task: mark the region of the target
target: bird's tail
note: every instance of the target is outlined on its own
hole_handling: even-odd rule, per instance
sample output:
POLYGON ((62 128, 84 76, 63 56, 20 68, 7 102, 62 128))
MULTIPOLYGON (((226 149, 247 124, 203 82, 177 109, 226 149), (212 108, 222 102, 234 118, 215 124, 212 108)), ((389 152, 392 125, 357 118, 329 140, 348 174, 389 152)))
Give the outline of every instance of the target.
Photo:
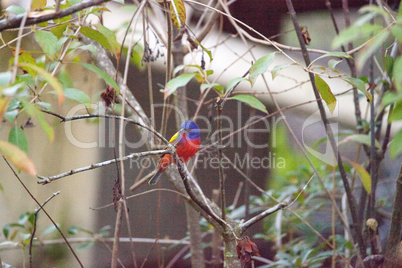
POLYGON ((153 185, 157 183, 159 179, 162 174, 162 171, 157 171, 155 175, 148 181, 149 185, 153 185))

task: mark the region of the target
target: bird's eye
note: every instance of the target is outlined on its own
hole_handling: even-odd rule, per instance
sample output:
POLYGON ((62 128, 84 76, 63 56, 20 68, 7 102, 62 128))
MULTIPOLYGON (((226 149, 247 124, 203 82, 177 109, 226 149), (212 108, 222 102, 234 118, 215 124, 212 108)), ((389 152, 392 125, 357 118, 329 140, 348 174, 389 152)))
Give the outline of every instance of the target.
POLYGON ((193 129, 188 129, 187 132, 191 132, 192 130, 193 129))

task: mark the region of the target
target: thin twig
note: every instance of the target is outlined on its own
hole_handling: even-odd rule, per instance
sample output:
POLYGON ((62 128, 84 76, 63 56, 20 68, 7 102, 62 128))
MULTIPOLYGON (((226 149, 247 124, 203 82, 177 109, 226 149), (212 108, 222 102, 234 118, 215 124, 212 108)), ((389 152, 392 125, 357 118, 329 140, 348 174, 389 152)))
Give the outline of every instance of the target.
POLYGON ((160 139, 166 144, 168 144, 169 143, 167 139, 158 132, 150 127, 132 119, 114 115, 104 114, 89 114, 79 115, 71 117, 65 117, 53 112, 45 110, 42 110, 42 112, 55 116, 61 119, 61 122, 63 122, 79 120, 91 118, 106 118, 118 120, 122 120, 131 124, 137 125, 141 128, 151 132, 152 133, 160 139))
MULTIPOLYGON (((94 236, 95 237, 90 237, 68 238, 67 241, 71 244, 86 243, 90 242, 97 243, 114 243, 114 237, 105 238, 94 236)), ((155 238, 136 238, 120 237, 119 240, 122 243, 128 243, 132 242, 137 243, 147 243, 145 244, 155 243, 155 238)), ((52 240, 36 241, 33 243, 33 247, 40 247, 52 245, 64 244, 67 242, 62 239, 54 239, 52 240)), ((188 241, 171 239, 160 239, 158 242, 161 244, 166 244, 187 245, 191 242, 188 241)), ((20 249, 21 245, 17 242, 13 243, 9 243, 0 245, 0 250, 20 249)))
MULTIPOLYGON (((306 150, 302 145, 299 140, 290 126, 288 120, 287 122, 286 117, 283 113, 282 109, 280 108, 278 103, 272 94, 272 92, 269 87, 266 77, 263 75, 262 77, 265 85, 269 92, 270 96, 273 101, 278 113, 282 116, 284 122, 290 134, 293 138, 297 145, 303 153, 305 157, 316 174, 317 178, 333 204, 336 208, 338 214, 344 224, 345 228, 350 232, 349 227, 340 210, 328 189, 326 187, 320 175, 312 162, 312 161, 306 150)), ((232 19, 232 16, 230 16, 230 12, 228 8, 224 6, 224 10, 228 15, 229 20, 236 29, 240 35, 244 43, 247 44, 247 43, 243 35, 242 29, 236 24, 236 20, 232 19)), ((250 52, 255 60, 257 60, 253 54, 251 50, 250 52)), ((317 101, 321 101, 321 99, 317 97, 317 101)), ((224 3, 220 0, 222 5, 224 3)), ((235 134, 232 132, 230 135, 235 134)))
POLYGON ((33 232, 32 230, 31 238, 29 244, 29 259, 30 267, 34 267, 32 265, 32 248, 34 237, 36 232, 37 220, 38 214, 43 207, 53 198, 59 194, 60 194, 60 191, 53 193, 40 207, 35 210, 34 217, 33 232))
MULTIPOLYGON (((362 234, 362 228, 357 217, 357 206, 356 201, 353 195, 347 178, 346 173, 341 156, 336 144, 331 126, 330 126, 321 100, 316 102, 320 111, 321 119, 325 128, 333 151, 338 161, 338 165, 342 180, 348 200, 348 203, 353 220, 354 230, 353 234, 359 246, 361 258, 365 258, 366 254, 366 249, 364 241, 362 234)), ((310 64, 310 60, 309 55, 304 42, 300 27, 299 26, 295 11, 293 7, 292 0, 285 0, 294 25, 299 41, 300 45, 302 49, 304 59, 307 66, 310 64)), ((312 73, 309 73, 310 78, 314 93, 317 99, 321 96, 316 88, 314 76, 312 73)))
MULTIPOLYGON (((56 223, 43 207, 42 208, 43 211, 49 219, 58 231, 67 245, 77 261, 81 267, 84 267, 73 249, 61 230, 56 223)), ((9 163, 7 159, 3 156, 3 158, 9 167, 23 187, 34 201, 36 202, 38 206, 42 206, 29 190, 22 181, 19 177, 18 175, 9 163)))
MULTIPOLYGON (((113 245, 112 252, 111 266, 112 268, 116 268, 117 266, 117 262, 119 249, 119 245, 120 239, 119 240, 121 226, 122 212, 123 208, 123 204, 120 199, 120 201, 118 201, 115 228, 113 245)), ((131 240, 130 238, 130 242, 131 244, 131 240)))
POLYGON ((18 38, 15 52, 15 54, 13 68, 13 72, 12 76, 11 83, 14 83, 16 78, 18 67, 18 62, 20 51, 21 44, 22 40, 23 29, 25 24, 26 24, 26 20, 28 15, 28 13, 24 13, 21 22, 18 33, 19 40, 18 38))
POLYGON ((216 104, 217 106, 217 120, 218 142, 218 150, 219 172, 219 176, 220 198, 221 210, 222 216, 222 220, 225 221, 226 219, 226 204, 225 183, 225 176, 223 171, 222 156, 222 147, 223 149, 222 140, 222 101, 219 97, 216 104))

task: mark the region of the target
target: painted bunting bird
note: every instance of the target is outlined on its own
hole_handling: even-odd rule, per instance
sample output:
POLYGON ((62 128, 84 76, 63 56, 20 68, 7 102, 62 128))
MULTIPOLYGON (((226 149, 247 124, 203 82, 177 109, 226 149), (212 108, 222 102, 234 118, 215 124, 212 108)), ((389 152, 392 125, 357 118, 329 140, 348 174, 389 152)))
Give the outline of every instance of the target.
MULTIPOLYGON (((176 152, 180 160, 184 163, 188 161, 198 152, 200 145, 200 131, 198 125, 192 121, 186 121, 181 125, 181 129, 174 135, 172 137, 169 142, 176 147, 176 152)), ((149 184, 152 185, 157 183, 161 175, 170 165, 174 163, 174 157, 170 154, 163 154, 159 162, 156 174, 149 180, 149 184)))

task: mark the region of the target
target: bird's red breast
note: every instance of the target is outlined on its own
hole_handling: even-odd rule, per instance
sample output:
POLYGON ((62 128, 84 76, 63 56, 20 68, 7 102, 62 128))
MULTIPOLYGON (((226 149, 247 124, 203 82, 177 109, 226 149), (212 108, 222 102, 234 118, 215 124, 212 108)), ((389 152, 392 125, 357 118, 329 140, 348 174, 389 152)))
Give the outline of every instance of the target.
MULTIPOLYGON (((182 140, 177 144, 176 148, 176 152, 180 160, 184 163, 185 163, 191 159, 198 151, 200 146, 200 138, 191 140, 187 139, 183 134, 182 140)), ((174 163, 174 161, 173 156, 169 154, 164 154, 159 163, 158 170, 159 172, 163 172, 167 167, 174 163)))

